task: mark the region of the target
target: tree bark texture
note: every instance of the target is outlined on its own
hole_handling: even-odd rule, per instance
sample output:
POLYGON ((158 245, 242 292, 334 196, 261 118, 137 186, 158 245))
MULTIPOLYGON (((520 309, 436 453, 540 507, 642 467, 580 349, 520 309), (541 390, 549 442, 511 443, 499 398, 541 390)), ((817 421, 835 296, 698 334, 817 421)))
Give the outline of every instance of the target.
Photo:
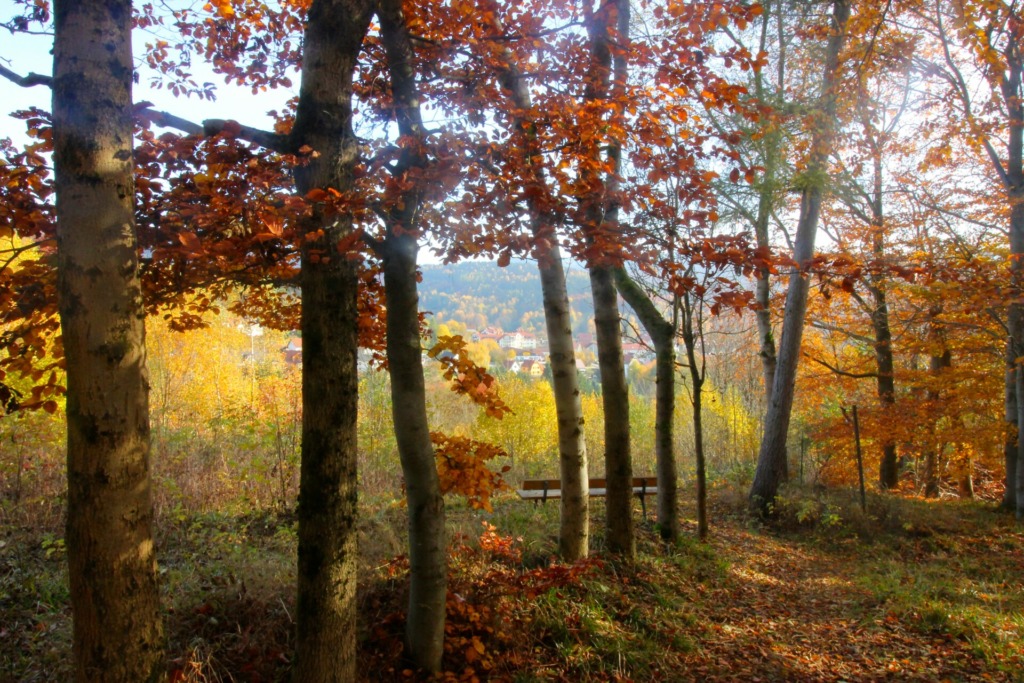
MULTIPOLYGON (((604 417, 606 497, 606 543, 609 551, 628 560, 635 558, 635 541, 632 516, 632 472, 628 389, 623 358, 618 294, 614 285, 613 270, 621 265, 601 255, 591 258, 588 264, 593 299, 604 417)), ((611 99, 622 99, 625 88, 629 26, 629 4, 627 0, 613 0, 606 4, 601 2, 586 22, 590 41, 590 67, 587 75, 584 99, 589 102, 611 99), (612 32, 613 19, 616 35, 614 56, 612 32)), ((618 205, 613 198, 618 190, 618 175, 621 164, 621 140, 612 139, 606 143, 611 169, 606 179, 589 168, 581 169, 581 176, 590 193, 582 199, 583 230, 591 252, 601 251, 595 248, 599 239, 605 239, 617 229, 618 205)), ((600 156, 600 148, 595 146, 594 154, 600 156)))
MULTIPOLYGON (((777 363, 754 480, 749 496, 752 506, 763 514, 768 511, 774 500, 785 473, 786 443, 792 410, 795 382, 807 304, 809 281, 806 274, 798 270, 790 276, 777 363)), ((799 268, 813 257, 815 239, 823 192, 823 180, 833 145, 836 123, 837 76, 839 56, 843 46, 850 9, 847 0, 834 0, 831 33, 828 42, 822 83, 821 108, 812 137, 812 146, 806 176, 808 183, 802 194, 801 208, 794 245, 794 260, 799 268)))
MULTIPOLYGON (((1020 292, 1024 291, 1024 174, 1020 158, 1022 143, 1022 123, 1019 117, 1017 123, 1012 129, 1011 150, 1016 150, 1016 154, 1011 154, 1011 188, 1008 194, 1011 202, 1011 269, 1014 287, 1017 295, 1009 310, 1009 324, 1014 353, 1017 419, 1016 482, 1015 514, 1018 520, 1024 520, 1024 440, 1018 437, 1024 433, 1024 361, 1024 308, 1024 304, 1019 303, 1020 292)), ((1017 117, 1024 115, 1023 108, 1018 100, 1017 117)))
POLYGON ((83 682, 112 681, 134 682, 163 680, 165 674, 164 647, 152 533, 152 513, 149 470, 149 424, 143 302, 139 278, 134 218, 131 5, 127 0, 58 0, 54 6, 53 135, 57 221, 59 306, 67 373, 68 518, 66 532, 73 625, 73 654, 76 680, 83 682))
POLYGON ((410 592, 406 632, 407 648, 413 665, 431 673, 440 671, 443 652, 447 578, 445 511, 427 417, 418 304, 417 264, 418 236, 416 218, 422 199, 422 188, 412 173, 423 169, 427 163, 423 147, 425 136, 413 66, 414 54, 400 0, 381 0, 379 13, 382 37, 387 57, 399 135, 408 140, 393 171, 410 185, 386 218, 387 230, 382 250, 386 307, 387 355, 391 381, 393 423, 406 487, 410 552, 410 592))
POLYGON ((609 552, 631 559, 635 554, 635 542, 632 519, 632 465, 631 461, 628 386, 625 374, 621 337, 621 318, 618 307, 618 295, 613 283, 611 269, 606 267, 590 267, 590 278, 595 310, 595 323, 602 392, 602 403, 605 419, 605 463, 607 487, 606 508, 607 521, 606 542, 609 552))
MULTIPOLYGON (((884 281, 878 276, 870 276, 868 286, 873 304, 870 315, 875 338, 874 351, 877 369, 876 390, 883 414, 891 415, 896 402, 893 352, 888 307, 884 281)), ((872 139, 873 165, 873 182, 871 210, 872 251, 875 257, 881 259, 884 255, 884 226, 882 178, 883 174, 881 154, 876 141, 872 139)), ((880 462, 879 483, 882 491, 897 487, 899 474, 896 444, 887 428, 882 441, 882 457, 880 462)), ((869 120, 866 127, 871 125, 869 120)))
POLYGON ((675 400, 675 326, 666 320, 647 294, 621 267, 614 271, 616 288, 635 313, 652 341, 656 357, 655 431, 656 471, 658 483, 657 510, 656 519, 661 537, 666 541, 673 542, 678 538, 679 529, 678 516, 677 468, 673 446, 673 423, 675 400))
MULTIPOLYGON (((356 361, 358 345, 357 264, 336 251, 338 242, 352 231, 352 215, 327 215, 316 206, 306 232, 323 234, 303 244, 301 277, 303 358, 302 374, 303 414, 298 520, 297 635, 294 681, 349 682, 356 679, 356 621, 357 411, 358 381, 356 361)), ((356 0, 315 0, 310 8, 304 38, 305 49, 297 115, 290 142, 296 152, 306 145, 314 151, 295 171, 297 190, 304 196, 314 189, 333 188, 344 194, 352 188, 354 169, 359 159, 358 142, 352 131, 352 79, 375 2, 356 0)))
POLYGON ((695 321, 694 317, 698 312, 694 310, 694 302, 688 293, 683 300, 682 335, 687 355, 687 363, 691 377, 696 477, 697 482, 696 491, 697 496, 698 538, 703 541, 707 539, 709 530, 707 510, 707 491, 706 464, 703 435, 702 408, 702 392, 705 376, 701 366, 697 359, 697 347, 700 321, 695 321))
MULTIPOLYGON (((573 562, 589 554, 589 495, 588 464, 584 433, 584 424, 572 332, 571 312, 557 230, 557 220, 548 207, 555 205, 541 164, 533 162, 543 154, 532 117, 533 103, 527 84, 510 51, 502 48, 498 53, 505 68, 499 75, 501 86, 515 107, 514 124, 520 144, 517 151, 528 174, 525 183, 531 191, 525 193, 539 272, 546 329, 549 342, 549 356, 556 412, 561 486, 559 552, 564 561, 573 562)), ((500 32, 503 28, 499 24, 494 27, 500 32)))
POLYGON ((1005 409, 1006 435, 1004 439, 1004 459, 1005 465, 1004 494, 1002 504, 1002 508, 1008 511, 1015 511, 1017 498, 1016 493, 1017 467, 1017 403, 1015 357, 1012 340, 1006 346, 1005 394, 1004 401, 1005 409))
POLYGON ((431 672, 440 670, 443 651, 446 587, 445 524, 444 506, 427 421, 419 322, 416 314, 418 301, 416 282, 416 236, 407 234, 389 234, 384 249, 385 296, 387 309, 387 354, 391 379, 392 409, 397 444, 405 482, 408 511, 410 566, 410 591, 406 633, 409 654, 415 666, 431 672))
MULTIPOLYGON (((764 169, 758 189, 758 206, 754 222, 755 237, 758 248, 770 249, 769 223, 776 201, 777 173, 781 151, 781 131, 779 127, 773 126, 764 136, 764 169)), ((769 268, 765 266, 756 270, 755 299, 757 306, 755 313, 760 343, 759 355, 761 359, 766 403, 770 401, 777 361, 775 339, 771 319, 771 285, 769 268)), ((760 48, 764 53, 769 49, 767 41, 769 22, 772 15, 770 4, 766 1, 762 18, 760 48)), ((754 75, 755 95, 760 101, 767 101, 768 95, 764 87, 763 73, 759 71, 754 75)), ((778 57, 777 95, 782 98, 784 91, 784 80, 785 58, 781 53, 778 57)), ((778 7, 777 21, 781 30, 783 20, 781 2, 778 7)))
MULTIPOLYGON (((587 556, 589 552, 589 487, 587 454, 584 436, 582 408, 572 335, 571 313, 560 249, 555 242, 537 258, 542 290, 542 298, 549 343, 549 362, 551 370, 557 422, 560 474, 562 493, 560 512, 559 553, 565 561, 572 562, 587 556)), ((538 227, 534 235, 546 231, 538 227)))
MULTIPOLYGON (((952 355, 946 345, 946 339, 944 327, 939 318, 942 312, 942 305, 934 305, 929 311, 929 342, 932 348, 932 352, 929 360, 929 373, 936 380, 944 371, 952 366, 952 355)), ((924 494, 927 498, 937 497, 939 493, 939 483, 941 464, 940 460, 944 445, 938 442, 934 422, 931 429, 933 436, 925 453, 925 471, 924 494)), ((937 404, 942 398, 940 391, 936 387, 928 390, 927 396, 930 403, 937 404)))

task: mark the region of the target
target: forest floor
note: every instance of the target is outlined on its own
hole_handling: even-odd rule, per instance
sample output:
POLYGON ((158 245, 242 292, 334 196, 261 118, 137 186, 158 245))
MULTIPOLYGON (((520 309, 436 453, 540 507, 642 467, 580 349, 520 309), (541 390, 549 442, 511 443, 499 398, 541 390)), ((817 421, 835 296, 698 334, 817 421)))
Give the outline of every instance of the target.
MULTIPOLYGON (((571 567, 553 561, 558 504, 534 505, 509 497, 497 498, 490 514, 453 506, 449 514, 453 541, 444 680, 543 681, 872 681, 877 680, 1024 681, 1024 528, 988 504, 872 497, 866 515, 844 494, 790 493, 770 526, 749 519, 740 497, 721 490, 713 500, 709 543, 698 543, 686 500, 681 542, 666 547, 649 522, 638 525, 638 560, 629 566, 602 556, 603 504, 595 500, 592 539, 595 557, 571 567)), ((291 515, 214 513, 165 515, 158 525, 171 681, 286 681, 293 640, 295 528, 291 515)), ((0 532, 0 681, 70 681, 70 626, 64 554, 58 528, 4 526, 0 532)), ((406 564, 401 554, 405 511, 399 504, 366 504, 361 522, 360 669, 367 681, 423 680, 401 662, 401 636, 406 564)))

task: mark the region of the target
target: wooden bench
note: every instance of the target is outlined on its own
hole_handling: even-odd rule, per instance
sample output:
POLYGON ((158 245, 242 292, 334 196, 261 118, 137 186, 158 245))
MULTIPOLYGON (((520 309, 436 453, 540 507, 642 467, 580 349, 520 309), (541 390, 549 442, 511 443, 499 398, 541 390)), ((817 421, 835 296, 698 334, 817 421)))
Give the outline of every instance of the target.
MULTIPOLYGON (((559 479, 545 479, 543 480, 524 480, 517 492, 520 498, 538 503, 545 502, 549 499, 561 498, 561 483, 559 479)), ((644 517, 646 518, 646 495, 657 495, 657 478, 653 476, 633 477, 632 484, 632 491, 640 500, 644 517)), ((590 478, 589 483, 589 493, 591 497, 605 497, 607 493, 607 480, 603 478, 590 478)))

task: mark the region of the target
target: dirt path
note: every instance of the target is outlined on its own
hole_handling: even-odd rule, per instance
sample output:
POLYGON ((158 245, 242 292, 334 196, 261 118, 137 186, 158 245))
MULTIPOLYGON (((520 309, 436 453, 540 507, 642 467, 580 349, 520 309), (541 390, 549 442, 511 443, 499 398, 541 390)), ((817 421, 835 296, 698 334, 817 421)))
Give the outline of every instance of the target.
POLYGON ((856 585, 851 570, 852 562, 844 562, 842 555, 812 554, 795 542, 727 527, 718 528, 712 547, 731 564, 723 586, 710 586, 702 607, 708 633, 694 659, 697 677, 735 679, 748 673, 747 680, 853 681, 874 680, 999 680, 965 641, 943 634, 928 635, 918 630, 909 630, 869 591, 856 585))

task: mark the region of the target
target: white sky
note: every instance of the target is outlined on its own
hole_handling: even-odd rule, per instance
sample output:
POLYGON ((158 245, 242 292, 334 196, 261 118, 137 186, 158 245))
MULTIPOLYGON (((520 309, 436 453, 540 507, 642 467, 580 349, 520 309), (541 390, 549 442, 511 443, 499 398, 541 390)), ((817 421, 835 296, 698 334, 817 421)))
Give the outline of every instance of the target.
MULTIPOLYGON (((217 85, 217 100, 212 102, 193 98, 177 98, 164 90, 154 90, 149 87, 146 69, 142 69, 140 83, 135 86, 133 97, 136 102, 151 101, 157 108, 198 123, 207 118, 236 119, 243 124, 270 129, 274 121, 265 112, 275 109, 282 110, 286 101, 295 93, 287 90, 268 91, 254 96, 248 88, 241 88, 224 85, 224 77, 210 73, 198 59, 193 74, 198 82, 210 81, 217 85)), ((32 72, 48 75, 52 72, 52 38, 48 36, 13 35, 0 28, 0 63, 22 76, 32 72)), ((9 137, 19 144, 25 141, 23 122, 9 117, 10 112, 34 106, 50 111, 50 90, 42 85, 24 89, 0 76, 0 138, 9 137)), ((0 0, 0 20, 7 20, 19 10, 12 0, 0 0)), ((136 56, 151 36, 137 31, 133 37, 136 56)), ((295 76, 294 80, 296 93, 299 79, 295 76)))

